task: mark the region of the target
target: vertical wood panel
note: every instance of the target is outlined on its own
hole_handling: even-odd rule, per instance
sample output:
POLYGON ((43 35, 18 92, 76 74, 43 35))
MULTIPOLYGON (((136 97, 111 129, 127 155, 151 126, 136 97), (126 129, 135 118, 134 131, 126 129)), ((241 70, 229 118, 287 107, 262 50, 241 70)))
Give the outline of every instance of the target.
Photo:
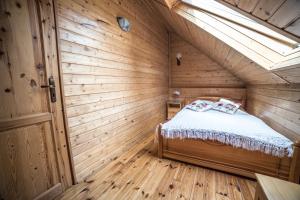
POLYGON ((74 164, 77 180, 81 181, 95 171, 103 167, 110 161, 115 159, 124 151, 150 131, 161 121, 165 118, 165 102, 168 91, 168 33, 164 25, 157 20, 157 16, 145 1, 111 1, 107 0, 99 1, 93 0, 89 1, 79 0, 58 0, 58 22, 65 97, 67 109, 67 113, 74 164), (116 20, 116 16, 123 16, 129 19, 131 26, 130 32, 124 32, 119 28, 116 20))

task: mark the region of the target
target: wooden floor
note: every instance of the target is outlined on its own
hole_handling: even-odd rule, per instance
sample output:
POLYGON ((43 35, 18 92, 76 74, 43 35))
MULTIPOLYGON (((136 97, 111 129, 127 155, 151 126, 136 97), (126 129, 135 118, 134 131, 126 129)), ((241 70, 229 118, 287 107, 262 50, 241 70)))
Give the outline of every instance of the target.
POLYGON ((212 170, 182 163, 165 159, 156 158, 152 136, 144 140, 138 145, 112 162, 105 168, 86 180, 85 182, 74 186, 69 189, 61 196, 57 199, 86 199, 141 199, 213 199, 222 199, 226 200, 231 199, 254 199, 254 195, 256 182, 254 181, 212 170))

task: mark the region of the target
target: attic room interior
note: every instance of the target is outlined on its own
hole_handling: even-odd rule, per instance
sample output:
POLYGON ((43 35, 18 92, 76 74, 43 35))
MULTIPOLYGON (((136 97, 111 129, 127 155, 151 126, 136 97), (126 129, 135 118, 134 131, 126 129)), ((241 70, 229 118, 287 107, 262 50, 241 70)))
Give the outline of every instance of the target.
POLYGON ((43 200, 141 199, 270 200, 280 199, 300 200, 300 0, 0 0, 0 41, 1 91, 0 104, 1 108, 0 125, 0 200, 28 199, 43 200))

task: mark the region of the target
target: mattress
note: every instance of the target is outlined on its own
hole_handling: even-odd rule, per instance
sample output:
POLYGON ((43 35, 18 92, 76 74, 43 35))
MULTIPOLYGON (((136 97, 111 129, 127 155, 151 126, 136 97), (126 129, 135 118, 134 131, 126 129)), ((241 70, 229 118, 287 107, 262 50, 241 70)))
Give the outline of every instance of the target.
POLYGON ((239 110, 233 115, 214 110, 211 110, 203 112, 197 112, 190 110, 185 107, 170 120, 162 125, 161 134, 167 138, 182 138, 180 139, 189 138, 217 141, 226 144, 231 145, 234 147, 241 148, 253 151, 258 151, 275 156, 282 157, 286 156, 291 157, 293 152, 292 144, 294 143, 284 136, 274 130, 258 118, 243 111, 239 110))

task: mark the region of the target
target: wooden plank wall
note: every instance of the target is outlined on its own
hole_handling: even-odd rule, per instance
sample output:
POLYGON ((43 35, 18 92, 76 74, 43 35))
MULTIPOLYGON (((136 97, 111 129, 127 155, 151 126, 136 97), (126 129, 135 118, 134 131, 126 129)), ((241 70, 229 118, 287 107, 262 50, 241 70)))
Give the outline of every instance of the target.
POLYGON ((300 2, 296 0, 278 0, 274 1, 264 0, 249 0, 245 1, 225 0, 218 0, 221 1, 226 2, 232 5, 236 8, 238 8, 270 24, 278 28, 286 31, 299 37, 300 35, 299 26, 300 28, 300 19, 299 12, 300 2))
POLYGON ((223 66, 246 83, 249 84, 279 84, 288 82, 273 73, 265 69, 257 64, 228 45, 207 32, 192 22, 180 15, 173 11, 170 11, 167 6, 163 4, 162 0, 153 0, 153 2, 164 18, 177 34, 179 35, 195 47, 203 52, 222 66, 223 66))
POLYGON ((169 98, 172 98, 173 91, 177 90, 181 92, 181 98, 192 97, 207 96, 205 95, 214 96, 237 97, 239 98, 245 95, 244 83, 239 79, 230 73, 227 69, 222 67, 199 50, 195 48, 176 34, 172 32, 171 37, 171 49, 170 58, 171 60, 170 81, 169 98), (176 57, 177 53, 182 54, 181 63, 178 67, 176 57))
POLYGON ((72 151, 77 181, 81 181, 89 175, 103 167, 109 162, 116 159, 122 153, 152 130, 160 122, 165 118, 165 103, 168 92, 168 32, 152 12, 149 7, 145 6, 143 1, 101 0, 88 1, 84 0, 59 0, 57 4, 61 59, 63 74, 65 99, 72 151), (132 25, 130 32, 122 32, 116 21, 116 16, 123 16, 129 19, 132 25))
POLYGON ((181 38, 181 37, 174 33, 171 33, 171 87, 234 87, 243 87, 244 83, 239 79, 235 76, 230 73, 226 68, 222 67, 203 53, 181 38), (179 53, 182 55, 181 64, 177 65, 176 55, 179 53))
POLYGON ((246 96, 246 88, 224 88, 221 87, 217 88, 170 88, 169 91, 169 99, 170 99, 174 98, 173 93, 175 91, 180 91, 181 94, 180 95, 179 99, 194 98, 195 98, 203 96, 218 96, 230 98, 235 99, 244 99, 242 98, 246 96))
POLYGON ((295 141, 300 141, 300 85, 298 84, 289 86, 279 85, 261 85, 251 86, 247 87, 247 100, 248 112, 255 115, 263 120, 270 126, 274 129, 290 138, 295 141))
POLYGON ((290 68, 285 68, 274 70, 273 69, 273 73, 274 73, 283 78, 287 81, 291 83, 300 83, 300 67, 292 67, 290 68))

